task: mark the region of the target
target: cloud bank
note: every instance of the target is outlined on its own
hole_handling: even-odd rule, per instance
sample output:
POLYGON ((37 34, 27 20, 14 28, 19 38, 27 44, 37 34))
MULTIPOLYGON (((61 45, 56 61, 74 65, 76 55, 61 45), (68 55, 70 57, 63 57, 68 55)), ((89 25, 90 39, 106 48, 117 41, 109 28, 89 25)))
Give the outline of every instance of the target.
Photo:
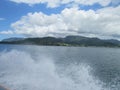
MULTIPOLYGON (((30 5, 41 4, 45 4, 50 8, 54 8, 63 5, 69 6, 69 5, 73 6, 80 5, 86 5, 84 6, 90 5, 90 6, 95 4, 97 3, 104 7, 101 8, 101 9, 94 10, 90 9, 86 11, 87 10, 81 10, 80 7, 64 7, 64 8, 60 13, 54 14, 50 13, 49 15, 42 12, 32 12, 34 13, 29 12, 28 14, 21 17, 18 21, 11 23, 11 30, 3 31, 0 32, 0 34, 14 34, 27 36, 32 37, 43 37, 50 36, 59 37, 63 37, 69 35, 80 35, 93 37, 106 38, 112 38, 119 39, 120 37, 120 4, 120 0, 88 0, 90 1, 84 0, 9 0, 16 3, 24 3, 30 5), (117 5, 118 6, 113 7, 112 4, 117 5), (111 6, 108 5, 110 5, 111 3, 111 6)), ((1 21, 3 19, 1 18, 0 18, 1 21)))
POLYGON ((96 11, 92 10, 84 11, 86 10, 81 10, 77 8, 66 8, 63 10, 62 10, 60 14, 55 14, 47 15, 41 12, 29 13, 21 18, 21 19, 11 24, 12 29, 13 27, 14 33, 30 36, 35 37, 53 36, 57 36, 56 37, 60 36, 73 35, 81 35, 98 36, 118 37, 119 37, 120 33, 120 12, 117 11, 120 11, 120 6, 117 7, 109 7, 100 9, 96 11))
POLYGON ((120 3, 120 0, 9 0, 16 3, 23 3, 27 4, 31 6, 31 5, 40 4, 44 4, 44 3, 48 5, 46 6, 52 8, 57 7, 61 5, 70 4, 71 4, 71 3, 75 5, 82 5, 80 4, 85 5, 92 5, 96 3, 100 4, 102 6, 106 6, 110 4, 116 4, 120 3))

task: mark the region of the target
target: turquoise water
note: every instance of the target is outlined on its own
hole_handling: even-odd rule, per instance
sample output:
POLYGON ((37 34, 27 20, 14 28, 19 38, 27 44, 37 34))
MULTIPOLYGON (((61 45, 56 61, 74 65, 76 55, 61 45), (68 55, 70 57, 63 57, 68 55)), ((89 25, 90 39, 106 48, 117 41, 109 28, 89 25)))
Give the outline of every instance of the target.
POLYGON ((10 88, 10 90, 62 90, 120 90, 120 49, 118 48, 106 48, 86 47, 65 47, 45 46, 36 46, 26 45, 22 46, 16 45, 0 45, 0 84, 6 87, 10 88))

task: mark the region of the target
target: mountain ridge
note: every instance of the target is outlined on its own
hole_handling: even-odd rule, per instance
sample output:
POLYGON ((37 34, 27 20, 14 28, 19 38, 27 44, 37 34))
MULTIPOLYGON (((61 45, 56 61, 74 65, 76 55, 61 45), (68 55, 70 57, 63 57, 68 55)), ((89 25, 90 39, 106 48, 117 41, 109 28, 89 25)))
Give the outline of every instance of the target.
POLYGON ((18 44, 27 45, 25 44, 30 45, 42 45, 57 46, 94 46, 101 47, 99 46, 110 47, 120 47, 120 41, 113 39, 105 39, 107 40, 97 38, 95 37, 90 38, 88 37, 81 36, 77 36, 69 35, 71 36, 67 36, 63 38, 49 37, 43 37, 27 38, 15 38, 17 37, 4 39, 1 41, 0 40, 0 44, 18 44))

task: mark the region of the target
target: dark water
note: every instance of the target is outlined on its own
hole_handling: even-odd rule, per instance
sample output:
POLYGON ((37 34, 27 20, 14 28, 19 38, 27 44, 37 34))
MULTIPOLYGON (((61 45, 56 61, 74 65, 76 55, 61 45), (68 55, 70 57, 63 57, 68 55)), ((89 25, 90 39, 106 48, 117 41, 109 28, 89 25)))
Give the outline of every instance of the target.
POLYGON ((60 47, 40 46, 31 46, 27 45, 23 46, 15 45, 0 45, 0 84, 10 88, 12 90, 120 90, 120 49, 118 48, 105 48, 85 47, 60 47))

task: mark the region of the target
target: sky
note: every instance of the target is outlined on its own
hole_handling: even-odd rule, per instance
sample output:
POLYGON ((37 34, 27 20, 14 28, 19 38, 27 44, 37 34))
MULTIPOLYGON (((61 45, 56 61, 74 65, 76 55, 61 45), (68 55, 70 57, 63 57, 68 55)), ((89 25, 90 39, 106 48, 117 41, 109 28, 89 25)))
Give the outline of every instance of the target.
POLYGON ((120 40, 120 0, 0 0, 0 40, 11 37, 44 37, 48 36, 59 37, 64 37, 70 35, 77 35, 91 37, 96 37, 104 39, 116 39, 120 40))

